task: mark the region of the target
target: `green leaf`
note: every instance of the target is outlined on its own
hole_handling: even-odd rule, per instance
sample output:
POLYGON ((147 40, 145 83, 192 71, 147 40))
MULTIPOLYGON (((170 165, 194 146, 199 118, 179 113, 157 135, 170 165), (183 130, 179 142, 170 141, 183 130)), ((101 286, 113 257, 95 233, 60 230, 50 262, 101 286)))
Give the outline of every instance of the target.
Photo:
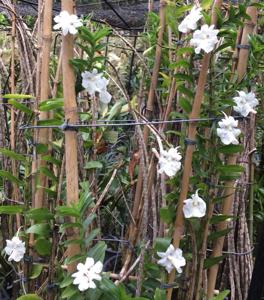
MULTIPOLYGON (((184 12, 189 11, 192 7, 192 5, 183 5, 181 6, 177 6, 177 9, 175 10, 176 16, 180 17, 183 16, 184 12)), ((170 9, 169 6, 168 9, 170 9)))
POLYGON ((53 164, 57 166, 60 166, 61 165, 61 161, 57 159, 50 155, 45 155, 47 156, 43 156, 42 159, 43 160, 53 164))
POLYGON ((85 240, 85 244, 87 247, 98 234, 99 236, 100 231, 100 230, 101 229, 97 228, 93 230, 89 233, 89 234, 87 238, 85 240))
POLYGON ((93 46, 95 45, 95 41, 93 33, 87 28, 85 27, 80 27, 79 32, 80 30, 80 35, 79 33, 80 38, 88 42, 93 46))
POLYGON ((175 214, 176 214, 175 210, 172 209, 168 207, 162 207, 160 210, 160 216, 161 220, 167 224, 170 224, 173 220, 175 218, 175 214))
POLYGON ((226 215, 221 214, 213 216, 210 220, 210 224, 216 224, 223 221, 230 219, 230 218, 233 219, 234 217, 230 215, 226 215))
POLYGON ((88 216, 83 223, 83 228, 86 230, 88 227, 96 217, 96 214, 92 214, 88 216))
POLYGON ((226 298, 230 293, 230 291, 228 290, 226 290, 221 292, 216 296, 211 299, 212 300, 225 300, 226 298))
POLYGON ((219 171, 220 176, 220 180, 228 181, 230 180, 234 180, 240 177, 242 172, 244 171, 244 167, 239 165, 224 165, 222 166, 218 166, 217 169, 218 173, 219 171))
POLYGON ((73 223, 65 223, 60 225, 60 229, 59 232, 63 233, 69 228, 80 228, 80 229, 82 228, 82 224, 81 224, 77 222, 73 223))
POLYGON ((165 238, 157 238, 155 239, 155 243, 154 245, 155 251, 163 252, 167 250, 167 249, 171 243, 171 238, 167 237, 163 237, 165 238))
POLYGON ((50 99, 46 101, 41 102, 39 106, 39 110, 42 111, 50 111, 63 108, 64 103, 64 99, 60 98, 55 98, 57 99, 50 99))
POLYGON ((10 172, 2 170, 0 170, 0 177, 2 177, 9 181, 18 185, 22 185, 23 187, 24 183, 24 182, 19 179, 11 174, 10 172))
POLYGON ((109 28, 104 28, 97 30, 94 34, 94 39, 95 41, 99 41, 101 39, 105 37, 111 33, 111 29, 109 28))
POLYGON ((193 48, 191 47, 184 47, 177 49, 177 55, 190 54, 194 53, 193 52, 193 48))
POLYGON ((208 240, 212 241, 213 240, 217 239, 228 234, 232 229, 233 228, 226 228, 226 229, 219 231, 214 232, 212 233, 208 236, 208 240))
POLYGON ((84 168, 87 169, 99 169, 103 168, 103 164, 99 161, 91 161, 87 162, 84 168))
POLYGON ((190 75, 182 73, 178 73, 174 75, 175 79, 178 81, 186 81, 192 83, 193 81, 193 79, 190 75))
POLYGON ((214 0, 202 0, 201 5, 201 7, 205 10, 209 10, 211 8, 213 1, 214 0))
POLYGON ((43 269, 43 264, 33 264, 32 270, 31 273, 30 279, 35 279, 39 277, 43 269))
POLYGON ((124 101, 119 101, 115 103, 108 113, 108 115, 107 120, 111 120, 112 119, 117 115, 119 115, 120 111, 121 111, 122 107, 125 103, 124 101))
POLYGON ((179 67, 189 69, 191 66, 189 62, 183 59, 180 60, 176 62, 172 63, 171 63, 169 67, 172 69, 181 68, 179 67))
POLYGON ((18 102, 15 100, 10 99, 9 101, 8 99, 8 103, 14 107, 15 108, 23 112, 28 115, 32 115, 33 111, 30 108, 23 104, 18 102))
POLYGON ((78 254, 70 257, 67 257, 64 262, 66 265, 73 263, 78 261, 79 262, 84 260, 85 259, 84 255, 78 254))
POLYGON ((188 100, 184 98, 180 98, 179 103, 180 105, 186 113, 190 113, 192 109, 192 105, 191 104, 188 100))
POLYGON ((26 161, 26 157, 24 155, 16 153, 16 152, 3 148, 0 148, 0 153, 4 154, 3 155, 15 160, 20 161, 26 162, 24 161, 26 161))
POLYGON ((40 297, 35 294, 27 294, 22 296, 18 298, 16 299, 18 300, 42 300, 44 299, 40 297))
POLYGON ((157 288, 155 291, 154 300, 166 300, 166 290, 162 290, 157 288))
POLYGON ((225 154, 233 154, 242 152, 244 148, 242 145, 227 145, 225 146, 220 146, 218 149, 219 152, 225 154))
POLYGON ((225 173, 240 173, 244 171, 244 167, 239 165, 224 165, 222 166, 218 166, 217 169, 219 172, 223 173, 227 172, 225 173))
POLYGON ((204 264, 204 268, 207 269, 216 264, 218 264, 226 257, 224 256, 220 256, 216 257, 212 257, 205 259, 204 264))
POLYGON ((119 291, 117 287, 111 280, 104 278, 100 281, 100 289, 104 291, 104 296, 108 296, 103 298, 106 300, 119 300, 119 291))
POLYGON ((80 212, 75 208, 74 207, 60 206, 61 207, 56 207, 56 211, 59 216, 65 216, 80 217, 80 212))
POLYGON ((78 205, 78 207, 77 207, 80 213, 81 217, 85 217, 87 212, 87 209, 93 204, 94 200, 92 195, 89 190, 84 189, 86 190, 82 191, 78 205))
POLYGON ((9 206, 0 206, 0 214, 6 214, 11 215, 19 213, 22 213, 24 209, 24 206, 15 205, 9 206))
POLYGON ((29 228, 28 228, 26 232, 29 233, 37 234, 43 236, 47 236, 51 233, 50 232, 51 229, 49 224, 42 223, 40 224, 35 224, 33 225, 29 228))
POLYGON ((47 208, 38 208, 36 209, 31 209, 26 213, 26 217, 30 219, 38 222, 51 220, 52 218, 53 220, 54 216, 47 208))
POLYGON ((67 275, 60 284, 60 286, 59 284, 60 288, 64 288, 72 284, 73 283, 73 279, 71 275, 72 274, 68 275, 67 275))
POLYGON ((79 292, 76 287, 75 287, 71 285, 72 286, 68 286, 63 292, 61 296, 61 299, 65 299, 73 296, 74 295, 79 293, 79 292))
POLYGON ((43 144, 38 143, 40 144, 36 144, 36 150, 37 154, 43 154, 48 152, 48 146, 43 144))
POLYGON ((99 261, 103 262, 105 256, 105 252, 107 247, 105 243, 106 242, 99 241, 94 247, 89 250, 87 256, 89 257, 93 257, 95 261, 95 262, 99 261))
POLYGON ((104 135, 103 136, 106 141, 112 144, 115 144, 117 142, 118 138, 118 131, 110 130, 112 131, 108 131, 104 132, 104 135))
POLYGON ((49 239, 44 238, 40 238, 38 239, 37 239, 35 244, 34 247, 35 248, 39 255, 44 256, 49 256, 51 254, 51 250, 52 246, 50 241, 49 240, 49 239))
POLYGON ((3 98, 8 99, 27 99, 36 98, 30 95, 20 94, 6 94, 2 96, 3 98))
POLYGON ((57 178, 53 173, 48 167, 44 167, 42 166, 40 167, 39 168, 39 172, 52 180, 52 181, 57 182, 58 180, 57 178))

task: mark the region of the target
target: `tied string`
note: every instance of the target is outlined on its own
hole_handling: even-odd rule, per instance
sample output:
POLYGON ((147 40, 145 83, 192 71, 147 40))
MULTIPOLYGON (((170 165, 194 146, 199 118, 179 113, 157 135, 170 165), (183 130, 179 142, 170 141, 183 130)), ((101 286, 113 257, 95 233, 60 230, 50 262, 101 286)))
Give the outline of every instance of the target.
MULTIPOLYGON (((162 120, 142 121, 126 120, 127 121, 121 120, 97 120, 96 123, 87 123, 71 124, 67 121, 60 125, 23 125, 19 127, 20 130, 33 129, 51 128, 55 129, 59 129, 63 131, 69 131, 67 130, 75 131, 82 128, 108 127, 120 127, 127 126, 150 125, 168 124, 185 123, 199 122, 212 121, 219 121, 223 119, 222 117, 212 117, 208 118, 185 119, 162 120)), ((235 116, 234 119, 245 119, 248 117, 239 116, 235 116)))

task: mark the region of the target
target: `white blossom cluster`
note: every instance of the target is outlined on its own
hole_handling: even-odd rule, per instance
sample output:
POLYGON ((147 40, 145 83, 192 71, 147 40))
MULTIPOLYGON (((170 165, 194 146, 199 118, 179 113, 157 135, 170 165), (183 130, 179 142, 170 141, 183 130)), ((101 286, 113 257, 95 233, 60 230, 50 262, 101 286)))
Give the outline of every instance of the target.
POLYGON ((225 115, 225 118, 218 122, 219 128, 217 128, 217 134, 220 138, 223 144, 227 145, 231 144, 235 144, 235 145, 239 144, 239 140, 238 142, 237 137, 241 134, 241 130, 238 128, 238 120, 235 120, 234 117, 225 115))
POLYGON ((102 103, 107 104, 111 101, 112 95, 107 91, 107 87, 109 82, 110 81, 105 78, 103 73, 98 73, 97 69, 93 69, 92 72, 86 71, 81 74, 82 78, 82 85, 89 94, 91 96, 95 96, 97 92, 99 96, 99 99, 102 103))
POLYGON ((257 112, 253 109, 259 104, 259 102, 256 98, 255 94, 253 92, 247 93, 243 91, 238 91, 239 96, 238 97, 234 97, 233 99, 236 105, 233 107, 234 111, 238 112, 240 114, 245 117, 247 117, 249 114, 251 112, 255 114, 257 112))
POLYGON ((26 251, 25 244, 25 242, 21 241, 18 236, 14 236, 11 240, 6 240, 7 245, 6 246, 4 249, 5 253, 9 256, 8 261, 12 261, 13 260, 16 262, 20 262, 23 258, 26 251))
MULTIPOLYGON (((224 113, 225 118, 218 122, 219 128, 217 128, 217 134, 221 140, 222 143, 226 145, 235 144, 235 145, 239 143, 238 139, 237 139, 240 134, 241 134, 241 130, 238 127, 238 120, 235 120, 233 116, 228 116, 224 113)), ((259 102, 256 98, 255 94, 253 92, 247 93, 243 91, 238 91, 239 96, 233 98, 234 102, 235 102, 235 106, 233 107, 234 111, 238 112, 241 116, 246 117, 248 116, 250 112, 254 113, 255 114, 256 112, 254 108, 259 104, 259 102)))
POLYGON ((83 25, 81 20, 75 15, 74 14, 70 15, 67 11, 61 11, 59 15, 55 16, 54 20, 57 24, 52 27, 56 30, 61 29, 62 31, 63 36, 67 36, 65 35, 70 34, 74 35, 78 32, 78 28, 82 26, 83 25))
MULTIPOLYGON (((218 40, 217 36, 220 30, 214 29, 214 25, 209 26, 206 24, 201 26, 201 29, 195 31, 191 40, 190 41, 190 45, 195 47, 195 53, 199 54, 203 49, 206 53, 210 53, 218 42, 218 40)), ((183 33, 186 33, 197 28, 197 23, 202 17, 202 13, 201 15, 202 10, 199 6, 194 6, 189 13, 178 26, 179 31, 183 33)))
POLYGON ((71 275, 76 279, 74 279, 73 284, 78 285, 78 289, 82 292, 88 290, 89 288, 94 289, 96 288, 96 284, 95 284, 94 280, 99 281, 101 281, 102 278, 100 274, 101 273, 103 268, 103 264, 99 261, 95 263, 94 259, 90 257, 87 257, 85 263, 79 263, 77 266, 77 272, 71 275))
POLYGON ((182 157, 178 151, 178 147, 174 148, 170 148, 168 151, 161 149, 160 154, 159 161, 159 165, 160 167, 158 171, 159 174, 165 173, 167 176, 171 177, 175 176, 178 171, 180 170, 181 166, 181 161, 182 157))
POLYGON ((182 267, 186 265, 186 261, 182 254, 182 250, 178 248, 175 249, 173 245, 171 244, 166 251, 167 252, 157 252, 157 254, 161 259, 157 263, 164 267, 167 271, 169 274, 174 268, 176 269, 178 273, 182 273, 182 267))
POLYGON ((195 217, 198 218, 202 218, 206 213, 206 204, 204 200, 198 195, 198 191, 197 189, 196 193, 191 195, 191 198, 184 200, 183 212, 186 219, 187 218, 191 218, 195 217))

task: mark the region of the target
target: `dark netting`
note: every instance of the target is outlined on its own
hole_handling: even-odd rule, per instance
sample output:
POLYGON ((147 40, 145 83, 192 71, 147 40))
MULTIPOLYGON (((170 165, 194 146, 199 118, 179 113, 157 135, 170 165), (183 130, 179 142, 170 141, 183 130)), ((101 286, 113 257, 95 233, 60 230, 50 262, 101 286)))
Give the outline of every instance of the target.
MULTIPOLYGON (((100 22, 106 22, 113 26, 123 28, 123 29, 138 30, 142 29, 145 23, 145 18, 148 11, 148 0, 80 0, 76 1, 77 11, 78 15, 91 15, 93 20, 100 22)), ((19 14, 23 16, 28 15, 36 16, 37 10, 38 0, 18 0, 17 3, 17 10, 19 14)), ((54 14, 60 11, 60 6, 61 0, 56 0, 58 1, 54 1, 54 14)), ((154 8, 156 12, 158 10, 159 0, 154 0, 154 8)))

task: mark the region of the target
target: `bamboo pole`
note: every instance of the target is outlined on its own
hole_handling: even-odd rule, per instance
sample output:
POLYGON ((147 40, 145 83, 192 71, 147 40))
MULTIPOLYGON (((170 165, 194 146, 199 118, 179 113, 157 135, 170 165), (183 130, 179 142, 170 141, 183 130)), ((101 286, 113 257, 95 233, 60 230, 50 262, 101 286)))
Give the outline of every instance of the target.
MULTIPOLYGON (((41 26, 39 34, 42 34, 41 39, 41 46, 40 50, 41 54, 40 83, 40 102, 46 101, 49 97, 50 93, 49 80, 49 68, 50 54, 52 38, 52 12, 53 0, 44 0, 43 19, 43 26, 41 26)), ((37 190, 35 195, 34 208, 40 208, 45 206, 45 194, 44 189, 47 184, 47 177, 43 174, 39 174, 38 179, 38 185, 40 186, 37 190)), ((49 129, 45 128, 39 129, 38 136, 38 143, 42 144, 47 145, 49 141, 49 129)), ((48 164, 41 159, 42 155, 39 155, 37 163, 38 170, 40 167, 44 167, 48 164)), ((49 113, 41 111, 39 115, 39 120, 45 120, 49 118, 49 113)))
MULTIPOLYGON (((173 236, 173 245, 176 249, 179 247, 181 238, 184 231, 184 224, 183 207, 184 201, 187 197, 189 186, 190 175, 192 170, 192 163, 193 153, 195 149, 195 143, 188 143, 186 147, 185 157, 183 167, 183 174, 181 184, 181 190, 177 206, 176 217, 173 236)), ((210 53, 204 55, 198 81, 195 97, 193 103, 192 110, 189 116, 189 119, 194 119, 199 118, 200 111, 204 93, 207 76, 211 55, 210 53)), ((215 26, 217 19, 217 13, 216 9, 220 9, 222 4, 222 0, 215 0, 212 10, 212 15, 211 24, 215 26)), ((195 141, 197 129, 197 123, 189 123, 188 140, 190 141, 195 141)), ((172 284, 175 278, 175 271, 172 271, 169 276, 169 284, 172 284)), ((167 294, 167 300, 171 300, 172 289, 168 289, 167 294)))
MULTIPOLYGON (((249 35, 253 33, 257 20, 257 8, 252 6, 247 8, 247 14, 251 17, 251 21, 246 20, 244 27, 241 40, 241 45, 247 46, 249 45, 248 41, 249 35)), ((231 211, 233 204, 235 192, 235 180, 225 182, 225 189, 224 193, 225 197, 222 206, 222 215, 229 215, 231 211)), ((248 48, 241 48, 239 52, 237 69, 238 81, 240 83, 246 73, 249 53, 248 48)), ((208 286, 207 295, 207 299, 211 299, 213 297, 219 265, 217 264, 212 266, 209 270, 208 286)), ((214 245, 213 250, 211 257, 216 257, 221 256, 225 238, 225 236, 221 236, 216 240, 214 245)), ((227 165, 232 165, 236 164, 237 159, 238 155, 230 155, 228 158, 227 165)), ((228 221, 223 221, 218 224, 217 229, 219 231, 226 229, 228 225, 228 221)))
MULTIPOLYGON (((72 124, 76 123, 78 118, 77 111, 77 105, 75 91, 75 78, 74 71, 68 62, 74 57, 74 37, 69 34, 62 37, 62 65, 63 83, 64 105, 65 119, 72 124)), ((73 203, 78 202, 78 175, 77 142, 77 131, 65 131, 65 155, 66 167, 65 165, 66 173, 66 189, 67 205, 69 206, 73 203)), ((70 15, 74 13, 75 1, 71 0, 62 0, 62 10, 68 11, 70 15)), ((69 244, 67 251, 67 256, 70 257, 79 253, 80 251, 79 245, 69 244)), ((75 270, 75 264, 70 264, 67 271, 71 272, 75 270)), ((75 232, 68 233, 68 239, 74 239, 75 232)))

